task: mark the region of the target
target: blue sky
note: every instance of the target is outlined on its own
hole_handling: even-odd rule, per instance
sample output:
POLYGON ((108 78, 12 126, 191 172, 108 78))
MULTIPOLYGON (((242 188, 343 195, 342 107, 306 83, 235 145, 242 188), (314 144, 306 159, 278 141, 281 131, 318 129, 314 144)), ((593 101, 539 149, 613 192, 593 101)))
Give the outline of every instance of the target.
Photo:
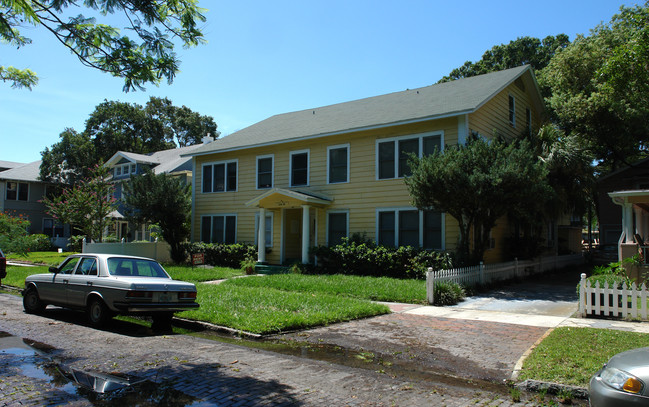
POLYGON ((466 61, 476 61, 491 47, 524 36, 543 37, 565 32, 573 40, 577 34, 587 35, 598 23, 610 21, 621 5, 631 6, 637 2, 616 0, 548 0, 540 2, 467 0, 460 2, 432 0, 385 1, 381 0, 209 1, 201 0, 200 5, 208 10, 203 29, 209 44, 187 50, 180 48, 176 51, 182 60, 181 71, 171 85, 147 86, 145 91, 122 93, 123 81, 86 67, 42 30, 29 28, 23 31, 34 43, 18 50, 3 44, 0 64, 32 69, 40 76, 40 83, 31 91, 14 89, 0 82, 0 161, 30 162, 41 159, 41 152, 59 141, 59 134, 68 126, 81 132, 89 115, 103 99, 143 104, 152 96, 169 97, 177 107, 184 105, 202 114, 213 116, 224 136, 275 114, 311 108, 433 84, 466 61))

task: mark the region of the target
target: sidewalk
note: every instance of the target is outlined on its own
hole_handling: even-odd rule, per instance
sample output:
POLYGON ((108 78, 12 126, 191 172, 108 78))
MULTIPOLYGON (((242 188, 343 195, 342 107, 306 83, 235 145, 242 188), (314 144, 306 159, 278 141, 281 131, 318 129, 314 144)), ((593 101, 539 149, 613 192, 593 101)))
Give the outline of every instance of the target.
POLYGON ((388 303, 392 312, 444 318, 478 321, 483 321, 548 328, 565 327, 587 327, 603 329, 611 329, 643 333, 649 333, 649 322, 630 322, 614 320, 586 318, 578 318, 543 315, 535 315, 505 312, 444 307, 426 306, 414 306, 410 304, 402 304, 388 303))

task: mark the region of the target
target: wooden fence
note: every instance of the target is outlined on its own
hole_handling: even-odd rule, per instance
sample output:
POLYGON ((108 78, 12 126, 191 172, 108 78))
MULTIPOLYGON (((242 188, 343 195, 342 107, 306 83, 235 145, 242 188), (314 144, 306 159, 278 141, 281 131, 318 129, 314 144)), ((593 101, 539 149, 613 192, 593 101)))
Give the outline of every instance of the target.
POLYGON ((625 318, 629 317, 647 319, 648 317, 649 304, 647 302, 649 295, 646 287, 644 283, 638 288, 634 281, 629 288, 625 283, 619 288, 616 286, 610 288, 607 281, 602 288, 597 281, 594 286, 586 278, 586 274, 581 274, 580 288, 579 293, 579 312, 582 317, 593 316, 600 316, 620 318, 625 318))
POLYGON ((441 281, 454 282, 466 286, 470 286, 483 285, 501 281, 527 277, 533 275, 574 265, 583 264, 584 258, 580 253, 575 255, 553 256, 546 256, 531 260, 520 261, 516 259, 510 262, 486 265, 481 262, 480 265, 462 268, 439 270, 428 269, 426 278, 427 294, 427 299, 429 304, 433 304, 434 294, 434 286, 436 282, 441 281))

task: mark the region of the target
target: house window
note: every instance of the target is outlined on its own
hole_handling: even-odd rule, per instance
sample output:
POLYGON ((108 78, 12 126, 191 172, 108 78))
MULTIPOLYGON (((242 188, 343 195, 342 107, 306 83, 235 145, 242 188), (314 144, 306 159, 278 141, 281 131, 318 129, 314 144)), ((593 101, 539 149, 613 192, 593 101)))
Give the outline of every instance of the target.
POLYGON ((6 200, 11 200, 26 201, 28 200, 29 184, 20 182, 7 182, 6 187, 6 200))
POLYGON ((514 96, 510 95, 509 96, 509 120, 510 124, 514 127, 516 126, 515 119, 515 100, 514 96))
POLYGON ((328 147, 328 164, 327 168, 328 172, 328 183, 344 183, 349 182, 349 145, 345 145, 341 146, 334 146, 328 147))
MULTIPOLYGON (((265 247, 273 247, 273 214, 268 212, 265 216, 265 247)), ((260 217, 258 212, 255 216, 255 245, 259 244, 258 243, 259 231, 259 219, 260 217)))
POLYGON ((309 150, 301 151, 291 152, 290 167, 290 186, 307 186, 309 177, 309 150))
POLYGON ((136 173, 136 164, 132 164, 131 167, 131 173, 134 174, 136 173))
POLYGON ((443 132, 437 132, 435 133, 429 133, 416 136, 409 136, 392 139, 382 139, 377 142, 377 167, 378 179, 387 179, 400 178, 411 175, 411 170, 408 164, 408 160, 411 154, 420 157, 432 154, 435 150, 442 150, 443 132))
POLYGON ((58 223, 54 223, 56 222, 52 219, 45 218, 47 219, 43 219, 43 234, 44 234, 50 237, 59 237, 63 236, 64 232, 63 224, 58 223))
POLYGON ((123 167, 119 166, 115 168, 115 177, 117 177, 121 176, 122 170, 122 168, 123 167))
POLYGON ((343 238, 348 236, 348 211, 342 212, 329 212, 327 218, 327 242, 328 246, 334 246, 341 243, 343 238))
POLYGON ((215 163, 203 165, 202 191, 203 193, 232 191, 237 191, 237 160, 231 161, 215 163))
POLYGON ((390 247, 403 246, 421 247, 427 249, 443 249, 443 226, 442 228, 443 217, 440 212, 432 211, 421 211, 414 209, 395 209, 393 210, 380 210, 378 213, 378 241, 381 245, 390 247))
POLYGON ((526 127, 530 135, 532 132, 532 121, 531 110, 528 108, 526 108, 526 127))
POLYGON ((257 157, 257 189, 261 189, 272 188, 273 184, 273 161, 274 157, 272 156, 265 156, 257 157))
POLYGON ((236 243, 236 227, 237 219, 236 215, 209 215, 201 217, 201 241, 207 243, 222 243, 229 244, 236 243))

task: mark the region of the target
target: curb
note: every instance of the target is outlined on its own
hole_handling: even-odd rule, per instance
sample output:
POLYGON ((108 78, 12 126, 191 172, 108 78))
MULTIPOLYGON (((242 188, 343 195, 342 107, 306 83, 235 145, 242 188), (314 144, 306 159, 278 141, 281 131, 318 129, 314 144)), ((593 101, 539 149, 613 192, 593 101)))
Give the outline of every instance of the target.
POLYGON ((588 399, 589 395, 587 388, 560 384, 556 383, 538 381, 536 380, 529 379, 515 385, 517 389, 533 392, 538 392, 545 391, 549 394, 557 395, 564 392, 572 394, 573 398, 584 399, 588 399))

